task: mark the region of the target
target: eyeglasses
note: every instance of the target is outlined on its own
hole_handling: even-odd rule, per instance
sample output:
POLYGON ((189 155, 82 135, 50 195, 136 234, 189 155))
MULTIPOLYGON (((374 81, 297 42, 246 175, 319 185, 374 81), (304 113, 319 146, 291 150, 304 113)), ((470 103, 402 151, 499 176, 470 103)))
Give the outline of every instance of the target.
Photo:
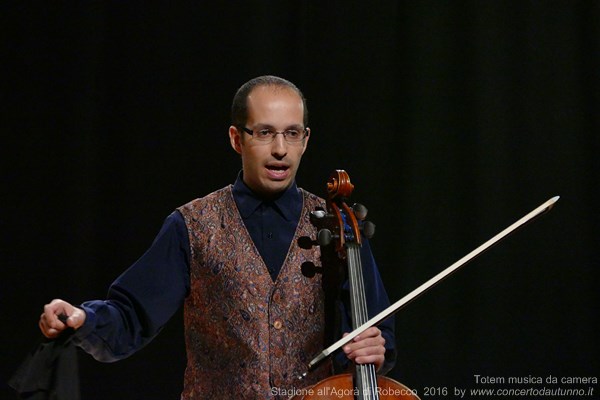
POLYGON ((300 143, 307 136, 309 131, 308 128, 296 129, 289 129, 279 132, 272 129, 263 129, 255 131, 249 129, 245 127, 241 127, 239 128, 250 135, 256 140, 260 142, 269 143, 273 142, 277 134, 282 134, 286 142, 291 143, 300 143))

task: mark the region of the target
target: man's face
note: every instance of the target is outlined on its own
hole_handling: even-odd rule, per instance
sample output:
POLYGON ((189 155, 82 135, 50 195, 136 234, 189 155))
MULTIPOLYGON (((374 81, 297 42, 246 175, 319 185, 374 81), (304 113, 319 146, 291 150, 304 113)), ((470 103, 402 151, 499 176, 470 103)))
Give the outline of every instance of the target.
MULTIPOLYGON (((231 145, 242 156, 243 174, 244 182, 257 194, 267 197, 275 195, 287 189, 293 182, 303 154, 307 146, 308 136, 300 143, 288 143, 281 134, 276 135, 272 143, 259 142, 246 132, 231 126, 229 130, 231 145)), ((262 129, 272 129, 280 132, 290 129, 303 129, 304 106, 301 99, 295 91, 289 88, 276 86, 258 86, 251 91, 247 99, 248 113, 246 128, 256 132, 262 129)))

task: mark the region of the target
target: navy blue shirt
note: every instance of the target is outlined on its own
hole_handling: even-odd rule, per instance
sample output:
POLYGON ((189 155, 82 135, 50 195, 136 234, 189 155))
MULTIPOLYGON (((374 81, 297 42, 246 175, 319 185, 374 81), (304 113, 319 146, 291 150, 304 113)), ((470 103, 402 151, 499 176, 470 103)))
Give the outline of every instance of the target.
MULTIPOLYGON (((110 286, 106 300, 87 301, 80 306, 86 311, 86 320, 83 326, 77 330, 74 338, 77 345, 100 361, 111 362, 127 357, 147 344, 157 335, 165 324, 182 305, 190 290, 190 249, 187 228, 181 214, 176 211, 168 216, 150 248, 110 286)), ((278 198, 265 202, 257 196, 244 184, 240 174, 233 187, 233 195, 245 225, 268 269, 271 277, 275 280, 288 251, 299 220, 302 207, 302 196, 295 183, 278 198)), ((369 315, 374 316, 390 304, 367 241, 361 247, 361 255, 369 315)), ((379 325, 386 342, 386 363, 382 370, 389 371, 395 360, 394 323, 392 317, 379 325)), ((342 305, 342 333, 352 331, 349 313, 349 305, 342 305)))
POLYGON ((287 254, 296 230, 297 225, 301 215, 303 202, 302 195, 294 182, 290 188, 274 199, 264 201, 255 195, 242 179, 238 178, 233 187, 233 196, 244 223, 253 241, 268 269, 273 281, 275 281, 287 254))

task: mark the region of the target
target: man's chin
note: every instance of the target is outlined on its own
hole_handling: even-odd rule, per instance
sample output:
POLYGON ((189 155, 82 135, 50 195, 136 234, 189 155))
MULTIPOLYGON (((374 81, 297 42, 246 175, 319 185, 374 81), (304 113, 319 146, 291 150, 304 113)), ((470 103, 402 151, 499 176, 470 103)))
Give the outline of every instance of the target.
POLYGON ((288 179, 282 180, 273 180, 271 179, 262 186, 262 190, 264 195, 269 196, 274 196, 279 194, 283 192, 289 188, 291 181, 287 180, 288 179))

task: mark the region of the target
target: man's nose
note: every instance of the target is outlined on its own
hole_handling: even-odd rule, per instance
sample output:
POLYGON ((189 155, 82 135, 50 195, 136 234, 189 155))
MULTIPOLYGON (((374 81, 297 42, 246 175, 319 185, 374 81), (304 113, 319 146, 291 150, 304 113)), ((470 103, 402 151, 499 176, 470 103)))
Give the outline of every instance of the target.
POLYGON ((287 153, 287 142, 286 142, 283 134, 276 134, 271 145, 271 149, 272 155, 273 155, 277 157, 282 157, 286 155, 287 153))

